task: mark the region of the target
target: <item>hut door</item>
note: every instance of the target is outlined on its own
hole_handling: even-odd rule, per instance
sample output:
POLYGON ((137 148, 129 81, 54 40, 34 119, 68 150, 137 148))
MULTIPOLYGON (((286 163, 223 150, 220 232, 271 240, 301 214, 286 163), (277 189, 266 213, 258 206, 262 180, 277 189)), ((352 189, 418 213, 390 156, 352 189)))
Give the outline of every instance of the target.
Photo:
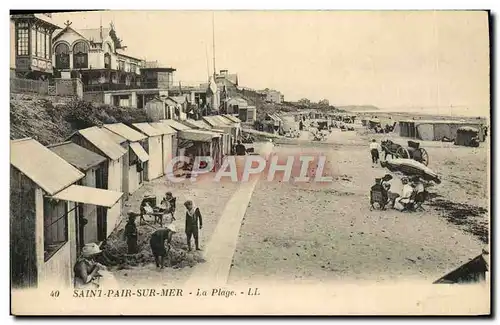
POLYGON ((96 171, 95 175, 96 179, 96 188, 103 189, 105 189, 105 181, 104 172, 103 168, 98 168, 96 171))
POLYGON ((106 224, 106 209, 102 207, 98 207, 97 210, 97 237, 98 241, 102 241, 106 239, 106 231, 107 233, 106 224))
MULTIPOLYGON (((97 237, 99 241, 105 240, 106 235, 106 222, 107 208, 100 206, 96 206, 97 222, 97 237)), ((101 167, 96 170, 96 188, 106 189, 106 177, 104 168, 101 167)), ((90 229, 90 231, 95 231, 95 229, 90 229)), ((83 240, 83 233, 82 235, 82 242, 83 240)))
POLYGON ((79 256, 81 251, 81 250, 85 244, 84 237, 84 230, 85 224, 83 218, 84 220, 83 204, 78 204, 78 208, 76 209, 75 218, 76 232, 77 230, 76 238, 77 256, 79 256))

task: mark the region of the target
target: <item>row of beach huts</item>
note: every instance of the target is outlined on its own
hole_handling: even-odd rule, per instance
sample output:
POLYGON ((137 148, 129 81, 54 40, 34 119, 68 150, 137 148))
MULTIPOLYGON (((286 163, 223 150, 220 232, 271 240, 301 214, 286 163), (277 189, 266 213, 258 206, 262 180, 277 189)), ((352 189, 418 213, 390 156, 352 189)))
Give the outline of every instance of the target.
POLYGON ((230 154, 234 143, 241 133, 241 120, 231 115, 204 116, 201 120, 162 120, 151 123, 136 123, 128 126, 122 123, 109 124, 87 128, 75 132, 62 143, 44 146, 32 138, 11 140, 11 276, 12 288, 41 287, 67 287, 72 285, 72 268, 84 244, 105 241, 123 219, 125 201, 146 181, 154 180, 174 171, 167 167, 174 156, 210 156, 214 159, 216 171, 221 166, 223 157, 230 154))
POLYGON ((433 119, 417 119, 393 121, 393 120, 374 118, 361 118, 362 125, 370 129, 381 128, 385 124, 393 124, 395 133, 402 137, 413 138, 426 141, 443 141, 443 139, 456 140, 461 140, 464 133, 470 133, 470 135, 476 137, 481 142, 486 140, 488 127, 483 119, 478 118, 474 120, 455 120, 433 119))

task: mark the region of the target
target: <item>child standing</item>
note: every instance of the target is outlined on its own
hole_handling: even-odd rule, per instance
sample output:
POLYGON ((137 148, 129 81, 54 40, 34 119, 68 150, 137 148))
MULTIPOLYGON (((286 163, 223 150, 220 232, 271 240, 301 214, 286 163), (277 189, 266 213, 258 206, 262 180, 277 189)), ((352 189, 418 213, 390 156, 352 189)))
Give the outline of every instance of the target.
POLYGON ((377 143, 375 139, 372 139, 372 141, 370 144, 370 150, 372 161, 372 168, 378 163, 379 159, 379 151, 380 147, 378 143, 377 143))

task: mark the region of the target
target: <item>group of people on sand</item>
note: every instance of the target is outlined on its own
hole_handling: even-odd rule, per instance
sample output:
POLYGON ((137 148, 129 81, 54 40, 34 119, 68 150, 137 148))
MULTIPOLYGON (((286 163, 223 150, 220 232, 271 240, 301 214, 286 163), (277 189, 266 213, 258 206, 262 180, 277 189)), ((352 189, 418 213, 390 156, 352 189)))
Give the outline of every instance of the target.
POLYGON ((376 188, 381 190, 383 194, 384 200, 390 207, 400 211, 406 210, 409 204, 414 203, 415 198, 425 194, 425 188, 423 183, 418 176, 414 176, 410 178, 405 176, 401 178, 401 182, 403 186, 400 194, 390 192, 391 185, 390 182, 393 178, 390 174, 386 174, 384 177, 375 179, 376 183, 372 188, 376 188))
MULTIPOLYGON (((77 260, 73 268, 75 281, 75 287, 80 287, 91 285, 98 287, 102 279, 114 279, 105 266, 97 261, 102 251, 100 247, 95 243, 88 243, 82 248, 80 257, 77 260)), ((171 192, 167 192, 161 203, 162 207, 161 213, 171 215, 171 222, 167 225, 156 230, 152 233, 149 241, 151 250, 155 259, 156 268, 164 269, 164 261, 170 247, 173 234, 177 233, 177 228, 175 224, 175 198, 171 192)), ((186 209, 185 220, 185 231, 188 251, 192 250, 192 241, 194 238, 195 250, 201 251, 199 240, 199 230, 202 229, 203 223, 202 216, 200 210, 191 199, 183 202, 186 209)), ((138 254, 138 243, 139 235, 136 223, 136 218, 143 215, 147 209, 145 204, 141 209, 141 213, 128 212, 128 221, 124 230, 124 238, 127 244, 127 254, 138 254)))

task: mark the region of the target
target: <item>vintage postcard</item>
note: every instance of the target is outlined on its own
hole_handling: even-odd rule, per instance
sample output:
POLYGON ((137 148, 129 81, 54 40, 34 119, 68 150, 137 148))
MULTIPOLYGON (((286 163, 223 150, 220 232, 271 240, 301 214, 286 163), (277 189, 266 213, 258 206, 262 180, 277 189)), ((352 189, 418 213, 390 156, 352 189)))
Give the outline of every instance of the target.
POLYGON ((11 313, 17 315, 490 315, 490 82, 489 13, 485 11, 160 11, 10 12, 10 257, 11 313))

